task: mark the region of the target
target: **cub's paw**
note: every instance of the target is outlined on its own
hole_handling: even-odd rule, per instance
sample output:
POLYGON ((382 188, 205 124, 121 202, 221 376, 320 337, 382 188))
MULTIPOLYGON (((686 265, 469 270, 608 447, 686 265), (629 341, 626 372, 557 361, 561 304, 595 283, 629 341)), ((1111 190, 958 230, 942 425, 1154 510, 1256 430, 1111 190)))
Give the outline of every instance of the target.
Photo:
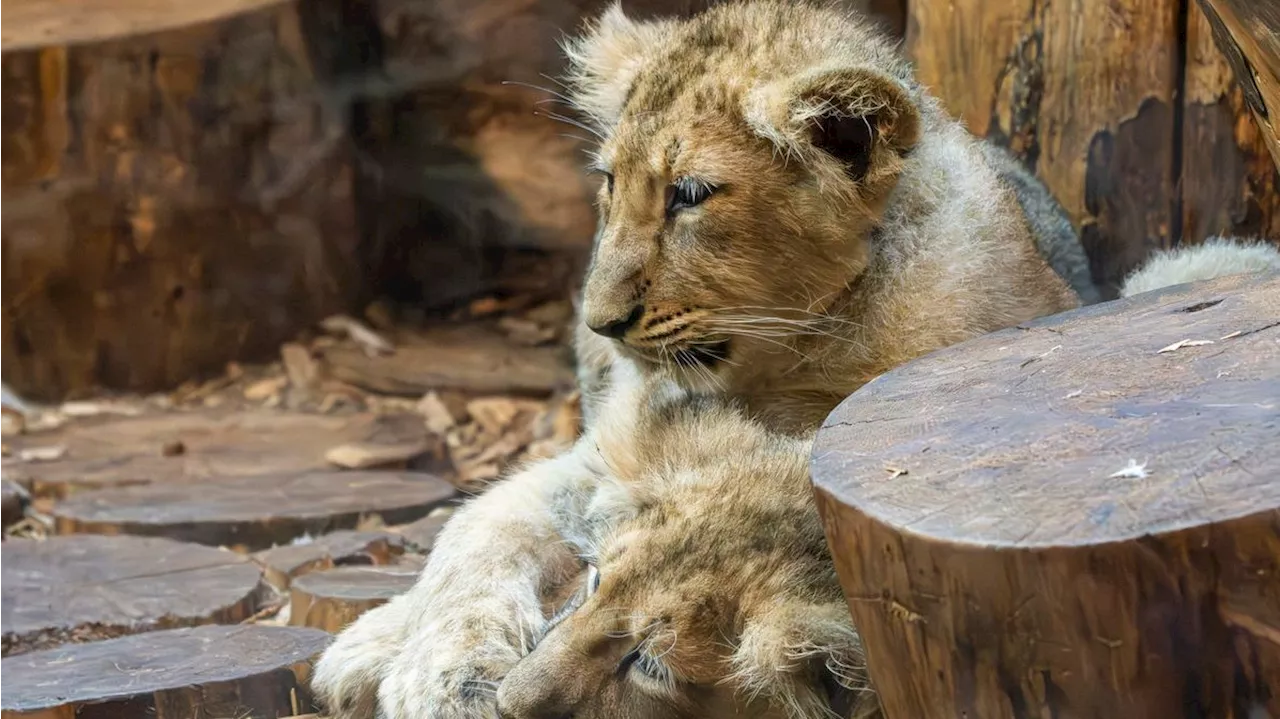
POLYGON ((505 612, 494 615, 455 616, 422 626, 405 640, 402 652, 390 662, 378 693, 378 704, 387 719, 491 719, 497 716, 497 690, 503 678, 527 651, 527 638, 511 628, 513 623, 495 618, 518 616, 512 607, 507 607, 505 612))
POLYGON ((404 635, 408 619, 406 603, 400 597, 380 607, 368 611, 338 635, 316 663, 311 680, 311 687, 317 699, 334 719, 373 719, 381 716, 377 711, 377 694, 393 659, 402 652, 404 635))

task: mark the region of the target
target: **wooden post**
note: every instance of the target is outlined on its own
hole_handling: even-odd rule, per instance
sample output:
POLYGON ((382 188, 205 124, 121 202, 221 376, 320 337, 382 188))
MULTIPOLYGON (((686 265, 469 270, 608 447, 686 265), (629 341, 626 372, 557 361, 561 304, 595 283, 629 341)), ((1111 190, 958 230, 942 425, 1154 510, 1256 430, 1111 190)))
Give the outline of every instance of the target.
POLYGON ((120 0, 86 3, 16 0, 8 4, 3 31, 3 344, 5 381, 29 397, 52 398, 102 385, 143 390, 172 386, 239 356, 267 353, 302 327, 350 304, 359 288, 356 227, 343 110, 323 100, 301 29, 304 4, 295 0, 219 0, 159 5, 120 0))
POLYGON ((1154 247, 1168 246, 1175 232, 1175 136, 1178 77, 1179 0, 1086 0, 1070 3, 1035 0, 953 0, 910 2, 906 48, 917 66, 919 79, 941 96, 945 106, 979 136, 988 136, 1009 147, 1043 179, 1081 231, 1096 281, 1112 288, 1154 247))
POLYGON ((1214 25, 1221 24, 1208 18, 1196 1, 1188 6, 1184 97, 1183 103, 1181 191, 1183 243, 1197 242, 1216 234, 1269 237, 1280 240, 1280 179, 1263 132, 1250 108, 1253 91, 1246 92, 1233 73, 1231 60, 1215 43, 1214 25))
POLYGON ((1264 139, 1276 164, 1280 166, 1280 107, 1280 7, 1272 2, 1258 2, 1254 0, 1198 0, 1198 5, 1205 15, 1213 33, 1214 40, 1228 61, 1250 109, 1258 122, 1264 139))
POLYGON ((1280 482, 1280 342, 1280 273, 1228 277, 1066 313, 978 338, 900 367, 865 386, 838 407, 818 434, 812 462, 817 499, 846 598, 866 648, 868 667, 888 719, 1069 717, 1076 719, 1207 717, 1249 719, 1262 710, 1280 717, 1280 482))

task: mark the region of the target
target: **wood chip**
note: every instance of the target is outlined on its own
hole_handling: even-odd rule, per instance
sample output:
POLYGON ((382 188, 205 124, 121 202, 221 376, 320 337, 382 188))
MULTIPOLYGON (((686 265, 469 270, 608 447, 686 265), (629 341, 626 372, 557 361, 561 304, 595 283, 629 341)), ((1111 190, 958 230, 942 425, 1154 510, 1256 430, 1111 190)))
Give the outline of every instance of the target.
POLYGON ((416 411, 424 417, 426 427, 432 433, 442 437, 457 424, 456 420, 437 392, 432 391, 424 395, 416 405, 416 411))
POLYGON ((143 412, 142 407, 116 402, 76 401, 63 403, 59 408, 60 412, 69 417, 75 418, 90 417, 103 415, 140 416, 143 412))
POLYGON ((277 395, 288 385, 289 381, 287 377, 283 376, 273 377, 260 380, 249 385, 243 390, 243 396, 246 400, 255 401, 262 401, 277 395))
POLYGON ((318 364, 312 356, 309 349, 299 344, 293 343, 286 343, 280 349, 282 363, 290 384, 294 387, 301 390, 310 390, 317 384, 320 374, 320 369, 318 364))
POLYGON ((384 337, 358 320, 346 315, 334 315, 322 321, 320 326, 326 331, 341 336, 349 337, 353 341, 370 357, 393 354, 396 349, 394 345, 384 337))
POLYGON ((58 460, 64 457, 67 453, 67 447, 64 445, 49 445, 51 446, 30 447, 19 451, 17 457, 19 461, 28 462, 50 462, 58 460))
POLYGON ((530 320, 514 317, 505 317, 499 320, 498 326, 514 341, 529 346, 537 346, 549 343, 557 337, 559 331, 554 327, 542 325, 530 320))
POLYGON ((1200 340, 1184 339, 1166 346, 1158 350, 1156 354, 1172 352, 1185 347, 1194 347, 1215 344, 1210 340, 1200 340))

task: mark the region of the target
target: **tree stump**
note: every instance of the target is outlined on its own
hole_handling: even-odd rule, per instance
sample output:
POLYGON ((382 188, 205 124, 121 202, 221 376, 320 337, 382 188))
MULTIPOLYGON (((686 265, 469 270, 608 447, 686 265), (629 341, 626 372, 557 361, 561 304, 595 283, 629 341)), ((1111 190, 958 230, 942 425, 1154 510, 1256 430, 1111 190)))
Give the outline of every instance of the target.
POLYGON ((324 101, 308 51, 328 39, 302 33, 312 6, 295 0, 217 0, 199 3, 144 3, 130 0, 66 3, 12 0, 3 26, 3 344, 5 381, 27 397, 51 399, 101 386, 145 390, 170 387, 237 357, 265 356, 304 326, 349 306, 360 289, 354 204, 343 107, 324 101))
POLYGON ((9 540, 0 548, 2 577, 3 653, 8 655, 70 642, 81 642, 161 629, 211 623, 235 623, 254 615, 274 594, 261 580, 263 572, 247 558, 231 552, 157 538, 78 536, 51 538, 43 541, 9 540))
POLYGON ((1247 719, 1256 706, 1280 714, 1280 471, 1280 274, 1240 275, 1158 291, 1039 320, 945 349, 881 376, 842 402, 819 431, 812 459, 817 498, 848 605, 865 643, 868 665, 888 719, 923 717, 1215 717, 1247 719))
POLYGON ((404 444, 415 445, 425 441, 426 433, 421 417, 412 414, 390 415, 361 414, 345 416, 305 414, 265 410, 249 410, 237 412, 209 411, 159 414, 150 416, 98 418, 72 422, 57 430, 18 437, 12 443, 15 448, 66 447, 64 457, 53 461, 24 463, 6 461, 6 476, 27 486, 35 496, 64 498, 78 491, 151 483, 197 481, 252 475, 301 472, 331 468, 325 454, 335 447, 354 442, 378 442, 393 434, 404 444), (164 448, 179 443, 183 452, 166 456, 164 448))
POLYGON ((344 567, 335 569, 307 574, 296 579, 290 592, 291 600, 289 620, 290 625, 311 627, 337 633, 365 612, 386 602, 392 598, 409 590, 417 580, 418 573, 408 570, 398 571, 391 567, 366 568, 362 567, 344 567))
POLYGON ((409 524, 387 528, 388 530, 397 534, 412 548, 416 551, 425 554, 430 552, 434 545, 436 537, 452 516, 452 510, 445 508, 434 511, 429 515, 409 524))
POLYGON ((430 510, 455 498, 453 486, 435 476, 421 473, 341 471, 242 477, 199 484, 157 484, 81 493, 59 503, 50 510, 60 534, 85 533, 160 536, 217 546, 257 550, 288 543, 298 537, 357 527, 364 516, 378 514, 385 523, 406 522, 426 515, 430 510))
POLYGON ((338 531, 312 539, 307 542, 276 547, 255 553, 252 558, 264 568, 264 574, 268 582, 281 591, 288 589, 294 579, 308 573, 330 569, 340 565, 360 564, 383 565, 389 564, 404 552, 405 538, 388 532, 338 531))
POLYGON ((1277 125, 1276 115, 1280 112, 1280 9, 1273 3, 1244 0, 1198 0, 1199 6, 1206 16, 1218 46, 1226 57, 1243 92, 1243 96, 1262 129, 1262 135, 1277 166, 1280 166, 1280 129, 1277 125))
POLYGON ((305 628, 249 625, 245 626, 207 626, 163 631, 59 648, 4 659, 0 667, 8 687, 0 701, 4 719, 137 719, 144 716, 159 719, 223 718, 274 719, 314 710, 308 686, 310 663, 328 644, 329 634, 305 628))

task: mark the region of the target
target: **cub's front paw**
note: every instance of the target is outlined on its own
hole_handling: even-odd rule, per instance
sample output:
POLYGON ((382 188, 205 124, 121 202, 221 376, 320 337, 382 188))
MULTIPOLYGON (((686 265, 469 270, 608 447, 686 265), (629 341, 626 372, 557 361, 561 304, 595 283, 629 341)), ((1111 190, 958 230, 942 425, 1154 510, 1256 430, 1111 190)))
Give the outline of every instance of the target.
MULTIPOLYGON (((497 716, 496 694, 501 681, 526 651, 526 638, 510 628, 519 622, 503 621, 493 616, 455 617, 423 626, 405 641, 403 652, 391 661, 378 693, 379 706, 387 719, 491 719, 497 716)), ((513 616, 515 612, 508 608, 505 617, 513 616)))
POLYGON ((337 636, 317 662, 311 680, 311 687, 316 697, 334 719, 373 719, 377 716, 377 692, 386 675, 392 659, 402 653, 404 636, 408 620, 406 603, 403 597, 367 612, 337 636))

